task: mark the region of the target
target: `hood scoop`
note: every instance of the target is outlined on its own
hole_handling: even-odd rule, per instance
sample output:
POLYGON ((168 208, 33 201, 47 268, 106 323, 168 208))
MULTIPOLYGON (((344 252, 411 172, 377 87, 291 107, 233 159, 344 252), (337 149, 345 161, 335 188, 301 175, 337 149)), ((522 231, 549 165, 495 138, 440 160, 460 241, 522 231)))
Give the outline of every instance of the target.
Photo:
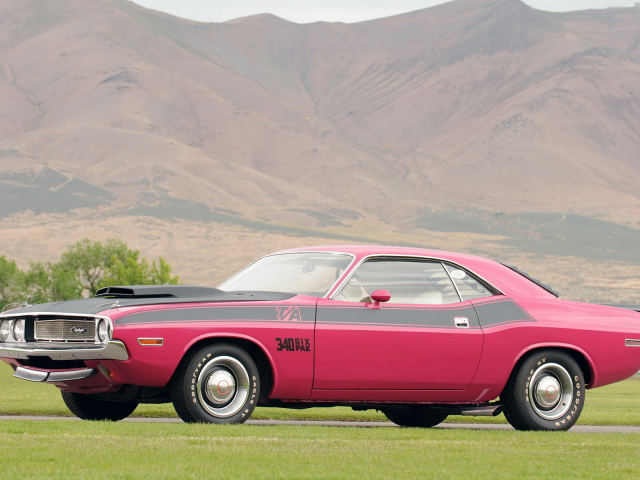
POLYGON ((207 297, 217 296, 226 292, 213 288, 197 286, 181 285, 133 285, 131 286, 110 286, 99 289, 96 293, 95 297, 122 298, 184 298, 207 297))

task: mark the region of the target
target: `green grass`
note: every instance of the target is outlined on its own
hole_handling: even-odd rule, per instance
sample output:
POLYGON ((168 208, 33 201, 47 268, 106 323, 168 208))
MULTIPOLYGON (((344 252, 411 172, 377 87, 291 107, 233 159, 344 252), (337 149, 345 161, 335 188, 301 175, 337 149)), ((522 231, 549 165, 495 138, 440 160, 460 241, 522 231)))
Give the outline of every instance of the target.
MULTIPOLYGON (((612 385, 588 391, 583 412, 578 423, 585 425, 640 425, 640 378, 635 378, 612 385)), ((58 389, 50 385, 34 383, 14 378, 12 368, 0 361, 0 414, 9 415, 42 415, 55 416, 59 415, 70 416, 71 414, 63 403, 58 389)), ((386 421, 386 417, 381 413, 371 410, 363 412, 356 412, 346 406, 333 408, 315 408, 303 410, 295 410, 275 408, 257 408, 251 418, 256 419, 295 420, 337 420, 360 421, 386 421)), ((140 405, 132 416, 139 417, 178 417, 170 403, 162 405, 140 405)), ((446 422, 485 423, 506 423, 504 416, 494 417, 473 417, 451 416, 446 422)))
MULTIPOLYGON (((0 421, 0 444, 6 454, 0 457, 0 476, 2 480, 76 477, 85 479, 196 478, 219 476, 226 478, 463 478, 514 478, 518 477, 571 478, 636 478, 640 467, 640 437, 636 434, 587 434, 568 432, 469 431, 465 430, 341 428, 280 426, 176 424, 44 421, 0 421)), ((10 368, 3 364, 0 368, 0 414, 69 415, 56 387, 14 379, 10 368)), ((640 425, 640 380, 629 381, 589 392, 581 423, 640 425)), ((252 418, 332 420, 385 420, 381 414, 373 412, 355 412, 347 408, 316 408, 303 411, 261 408, 252 418)), ((134 416, 176 416, 170 405, 140 405, 134 416)), ((475 419, 471 417, 451 417, 454 421, 475 419)), ((502 416, 483 421, 505 422, 502 416)))
POLYGON ((586 434, 563 432, 467 431, 462 430, 337 428, 317 427, 185 424, 148 424, 52 421, 48 422, 0 421, 0 443, 5 454, 0 457, 0 475, 1 479, 80 478, 84 479, 183 478, 355 478, 513 478, 524 477, 549 478, 636 478, 640 467, 640 442, 637 434, 586 434))

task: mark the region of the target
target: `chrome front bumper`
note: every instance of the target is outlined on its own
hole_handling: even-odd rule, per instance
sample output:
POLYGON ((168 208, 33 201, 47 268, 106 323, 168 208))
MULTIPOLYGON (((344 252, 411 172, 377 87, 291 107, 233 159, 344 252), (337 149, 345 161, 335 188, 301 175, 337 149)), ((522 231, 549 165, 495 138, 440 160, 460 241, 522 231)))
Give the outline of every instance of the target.
POLYGON ((84 345, 65 343, 60 344, 47 342, 31 342, 26 344, 10 343, 0 343, 0 358, 23 359, 27 359, 34 356, 47 356, 54 360, 119 360, 123 361, 129 359, 129 354, 123 342, 116 340, 112 340, 105 344, 99 345, 94 344, 84 345))
POLYGON ((91 377, 97 374, 98 370, 89 368, 61 371, 48 371, 31 369, 26 367, 17 367, 14 373, 14 376, 21 379, 36 382, 45 382, 52 383, 79 380, 91 377))

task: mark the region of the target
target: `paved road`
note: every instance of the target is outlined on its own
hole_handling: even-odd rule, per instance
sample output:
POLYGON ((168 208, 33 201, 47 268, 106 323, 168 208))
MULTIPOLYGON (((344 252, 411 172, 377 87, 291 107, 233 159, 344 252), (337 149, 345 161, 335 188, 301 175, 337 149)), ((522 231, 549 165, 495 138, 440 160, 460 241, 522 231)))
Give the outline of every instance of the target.
MULTIPOLYGON (((352 422, 330 421, 290 421, 268 420, 250 420, 245 423, 251 425, 262 425, 266 426, 279 425, 304 426, 347 427, 386 427, 397 428, 396 425, 390 422, 352 422)), ((599 426, 577 425, 572 428, 570 432, 583 433, 640 433, 640 426, 599 426)), ((512 426, 505 424, 470 424, 444 423, 434 428, 449 429, 495 430, 513 430, 512 426)), ((43 421, 59 420, 76 421, 80 420, 75 417, 29 416, 18 416, 0 415, 0 421, 20 420, 43 421)), ((143 418, 133 417, 122 420, 126 422, 151 423, 182 423, 181 419, 173 418, 143 418)))

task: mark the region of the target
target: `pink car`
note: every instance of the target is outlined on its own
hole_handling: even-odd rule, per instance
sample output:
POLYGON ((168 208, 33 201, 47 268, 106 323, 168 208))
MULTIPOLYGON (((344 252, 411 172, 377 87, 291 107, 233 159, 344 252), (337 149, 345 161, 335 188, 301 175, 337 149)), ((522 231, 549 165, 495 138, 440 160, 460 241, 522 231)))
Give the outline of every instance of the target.
POLYGON ((31 306, 0 315, 0 357, 13 367, 18 378, 57 385, 69 409, 80 418, 120 420, 131 414, 139 403, 171 403, 185 422, 240 423, 248 419, 257 405, 300 409, 317 406, 349 406, 356 410, 377 409, 398 425, 417 427, 436 426, 449 415, 504 415, 518 430, 566 430, 576 423, 584 405, 585 390, 624 380, 640 370, 640 313, 632 310, 561 300, 552 289, 514 268, 484 258, 448 252, 410 248, 370 246, 325 246, 288 250, 265 256, 234 275, 217 289, 186 286, 135 286, 103 288, 95 298, 31 306))

